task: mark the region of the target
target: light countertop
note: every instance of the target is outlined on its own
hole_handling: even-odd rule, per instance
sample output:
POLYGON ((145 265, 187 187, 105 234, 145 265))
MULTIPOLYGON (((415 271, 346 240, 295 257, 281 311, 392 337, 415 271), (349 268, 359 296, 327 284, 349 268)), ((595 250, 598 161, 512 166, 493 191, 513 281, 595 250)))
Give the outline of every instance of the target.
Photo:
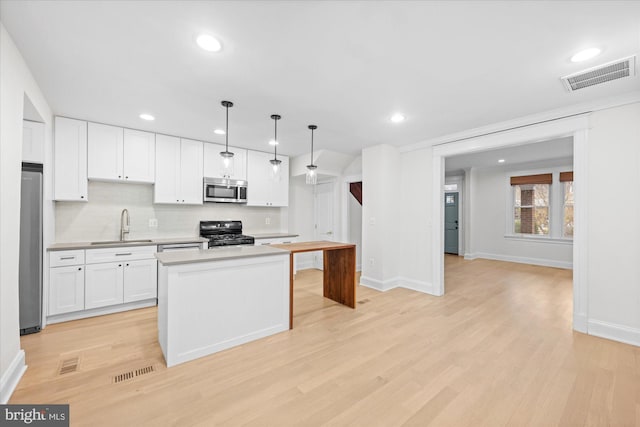
POLYGON ((228 246, 216 247, 205 250, 195 251, 185 251, 156 253, 155 255, 159 262, 166 266, 181 264, 195 263, 234 259, 252 257, 276 255, 289 255, 290 251, 267 246, 237 245, 239 246, 228 246))
POLYGON ((145 239, 148 241, 136 241, 136 239, 121 241, 106 241, 98 243, 99 242, 84 242, 62 243, 55 243, 47 248, 48 251, 73 250, 80 249, 93 249, 126 246, 143 246, 168 244, 189 243, 197 243, 208 242, 208 239, 200 237, 177 237, 173 238, 157 238, 145 239))

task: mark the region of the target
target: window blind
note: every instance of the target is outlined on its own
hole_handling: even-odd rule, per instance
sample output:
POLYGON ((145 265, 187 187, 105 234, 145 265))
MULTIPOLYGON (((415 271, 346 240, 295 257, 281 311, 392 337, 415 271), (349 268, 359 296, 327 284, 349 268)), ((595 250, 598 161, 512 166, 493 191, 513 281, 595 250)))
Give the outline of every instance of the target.
POLYGON ((567 172, 561 172, 560 175, 560 179, 559 177, 560 182, 564 182, 573 181, 573 171, 569 171, 567 172))
POLYGON ((522 176, 510 177, 510 184, 513 185, 541 184, 552 184, 552 173, 543 174, 522 176))

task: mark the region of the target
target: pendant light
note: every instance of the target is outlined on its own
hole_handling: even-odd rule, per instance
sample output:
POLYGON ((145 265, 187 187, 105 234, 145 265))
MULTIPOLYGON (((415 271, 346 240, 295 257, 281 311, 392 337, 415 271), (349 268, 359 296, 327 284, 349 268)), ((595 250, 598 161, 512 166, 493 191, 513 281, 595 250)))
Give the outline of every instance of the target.
POLYGON ((274 148, 274 158, 270 160, 270 162, 273 168, 273 173, 274 177, 279 173, 279 167, 282 162, 281 160, 277 159, 277 147, 278 143, 277 136, 277 121, 281 119, 280 115, 275 114, 270 116, 274 121, 274 142, 273 140, 274 148))
POLYGON ((306 166, 307 170, 306 175, 306 184, 309 184, 313 185, 317 184, 317 172, 316 174, 317 165, 314 165, 313 162, 314 130, 317 129, 317 125, 309 125, 308 127, 311 131, 311 163, 306 166))
POLYGON ((228 138, 229 132, 228 128, 229 108, 234 106, 233 102, 228 101, 222 101, 221 103, 226 109, 226 118, 225 141, 225 151, 219 153, 222 160, 222 174, 224 178, 230 178, 233 173, 233 161, 234 153, 229 151, 228 146, 228 138))

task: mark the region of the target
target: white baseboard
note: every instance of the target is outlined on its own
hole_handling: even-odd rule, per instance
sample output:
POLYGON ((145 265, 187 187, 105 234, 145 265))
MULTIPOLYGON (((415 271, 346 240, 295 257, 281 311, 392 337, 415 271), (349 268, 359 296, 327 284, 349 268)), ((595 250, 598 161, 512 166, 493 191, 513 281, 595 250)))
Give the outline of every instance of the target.
POLYGON ((399 276, 382 281, 365 276, 360 276, 360 285, 383 292, 397 288, 404 288, 432 295, 434 295, 431 283, 408 278, 407 277, 399 276))
POLYGON ((636 346, 640 346, 640 329, 633 328, 622 325, 614 324, 597 320, 588 320, 588 334, 629 344, 636 346))
POLYGON ((494 254, 480 252, 476 253, 467 253, 463 256, 465 260, 472 260, 477 258, 494 260, 510 262, 527 264, 551 267, 566 269, 572 269, 573 267, 572 262, 560 261, 555 260, 538 258, 522 257, 507 255, 494 254))
POLYGON ((25 364, 25 354, 24 350, 20 349, 5 372, 0 379, 0 404, 7 404, 14 391, 27 368, 25 364))
POLYGON ((586 314, 584 314, 574 313, 573 318, 573 329, 578 332, 584 333, 588 333, 588 322, 586 314))
POLYGON ((157 300, 155 298, 147 300, 139 301, 123 304, 86 310, 56 315, 47 317, 47 324, 52 324, 85 318, 98 316, 126 311, 153 306, 157 305, 157 300))

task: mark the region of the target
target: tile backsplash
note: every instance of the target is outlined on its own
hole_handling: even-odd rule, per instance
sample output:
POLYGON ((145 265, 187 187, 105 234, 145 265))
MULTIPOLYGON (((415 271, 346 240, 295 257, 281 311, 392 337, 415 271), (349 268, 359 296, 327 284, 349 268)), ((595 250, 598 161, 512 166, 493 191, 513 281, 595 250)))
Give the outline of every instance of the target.
POLYGON ((249 207, 241 205, 214 203, 207 203, 203 205, 175 205, 153 204, 153 186, 140 184, 123 184, 89 181, 88 192, 88 202, 56 202, 55 212, 56 222, 55 239, 56 243, 81 242, 119 239, 121 211, 126 207, 130 215, 130 232, 127 239, 198 236, 199 220, 242 220, 244 234, 287 231, 287 208, 249 207), (158 227, 149 227, 149 219, 157 219, 158 227))

